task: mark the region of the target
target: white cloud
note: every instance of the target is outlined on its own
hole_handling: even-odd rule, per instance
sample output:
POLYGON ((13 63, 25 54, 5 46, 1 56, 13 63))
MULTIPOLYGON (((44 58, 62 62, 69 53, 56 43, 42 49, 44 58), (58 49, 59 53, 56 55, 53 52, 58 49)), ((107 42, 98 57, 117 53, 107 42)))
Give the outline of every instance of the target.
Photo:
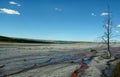
POLYGON ((92 16, 96 16, 96 14, 95 13, 91 13, 92 16))
POLYGON ((111 25, 105 24, 106 27, 111 27, 111 25))
POLYGON ((0 11, 1 13, 10 14, 20 15, 20 12, 15 10, 4 8, 0 8, 0 11))
POLYGON ((18 6, 22 6, 20 4, 13 1, 10 1, 9 4, 18 6))
POLYGON ((61 12, 63 10, 59 8, 54 8, 55 11, 61 12))
POLYGON ((114 31, 117 33, 119 33, 119 31, 117 30, 114 31))
POLYGON ((119 27, 120 27, 120 23, 119 25, 116 26, 119 27))
POLYGON ((104 12, 100 14, 102 15, 100 16, 108 16, 110 14, 106 12, 104 12))

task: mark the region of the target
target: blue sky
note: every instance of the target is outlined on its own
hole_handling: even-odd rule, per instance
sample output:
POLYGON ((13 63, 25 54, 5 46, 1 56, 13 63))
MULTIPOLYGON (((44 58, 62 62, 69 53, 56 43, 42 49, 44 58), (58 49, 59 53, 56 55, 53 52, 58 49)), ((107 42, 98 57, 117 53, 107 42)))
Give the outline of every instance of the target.
POLYGON ((103 26, 106 14, 107 14, 107 7, 106 5, 108 1, 109 3, 111 8, 112 16, 112 22, 115 28, 114 27, 113 33, 115 34, 119 34, 120 28, 120 5, 120 1, 118 0, 0 0, 0 35, 15 37, 28 38, 36 39, 55 40, 63 40, 82 41, 93 41, 97 39, 98 39, 98 37, 102 36, 104 32, 103 26))

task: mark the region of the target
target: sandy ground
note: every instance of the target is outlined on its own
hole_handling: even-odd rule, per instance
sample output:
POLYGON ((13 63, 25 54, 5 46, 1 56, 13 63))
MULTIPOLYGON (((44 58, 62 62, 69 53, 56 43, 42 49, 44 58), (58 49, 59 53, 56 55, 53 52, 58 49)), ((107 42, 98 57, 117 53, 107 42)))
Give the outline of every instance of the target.
MULTIPOLYGON (((26 44, 12 43, 14 44, 8 43, 0 43, 0 67, 3 67, 1 68, 0 69, 0 77, 2 77, 8 75, 8 77, 70 77, 73 72, 74 71, 81 66, 77 63, 71 63, 71 61, 75 60, 73 61, 79 62, 84 55, 88 52, 90 48, 96 48, 102 45, 96 44, 83 43, 81 44, 26 44), (29 68, 31 69, 28 69, 29 68)), ((116 45, 115 47, 120 46, 120 45, 116 45)))

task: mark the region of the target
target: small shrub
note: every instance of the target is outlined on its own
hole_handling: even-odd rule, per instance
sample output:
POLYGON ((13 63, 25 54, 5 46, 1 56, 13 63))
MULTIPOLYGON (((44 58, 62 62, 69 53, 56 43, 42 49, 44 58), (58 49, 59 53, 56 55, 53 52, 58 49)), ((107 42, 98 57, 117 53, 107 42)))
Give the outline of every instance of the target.
POLYGON ((120 62, 118 63, 117 63, 113 72, 111 76, 112 77, 120 77, 120 62))
POLYGON ((110 56, 101 56, 105 59, 110 59, 112 57, 110 56))

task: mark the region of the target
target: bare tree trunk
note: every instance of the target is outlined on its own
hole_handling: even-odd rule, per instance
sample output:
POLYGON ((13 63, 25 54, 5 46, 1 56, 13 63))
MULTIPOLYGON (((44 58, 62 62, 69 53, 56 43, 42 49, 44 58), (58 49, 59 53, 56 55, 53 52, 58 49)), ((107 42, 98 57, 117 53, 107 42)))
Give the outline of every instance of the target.
POLYGON ((107 16, 106 14, 107 17, 106 18, 107 20, 105 24, 104 25, 105 31, 106 29, 104 36, 102 38, 105 43, 107 47, 107 55, 110 56, 111 56, 110 47, 110 41, 111 37, 112 33, 111 35, 112 31, 111 29, 112 29, 111 19, 111 15, 109 5, 108 6, 107 16))
POLYGON ((109 4, 108 7, 108 13, 107 26, 107 46, 108 56, 111 56, 110 47, 110 41, 111 29, 112 26, 111 23, 110 11, 109 4))

